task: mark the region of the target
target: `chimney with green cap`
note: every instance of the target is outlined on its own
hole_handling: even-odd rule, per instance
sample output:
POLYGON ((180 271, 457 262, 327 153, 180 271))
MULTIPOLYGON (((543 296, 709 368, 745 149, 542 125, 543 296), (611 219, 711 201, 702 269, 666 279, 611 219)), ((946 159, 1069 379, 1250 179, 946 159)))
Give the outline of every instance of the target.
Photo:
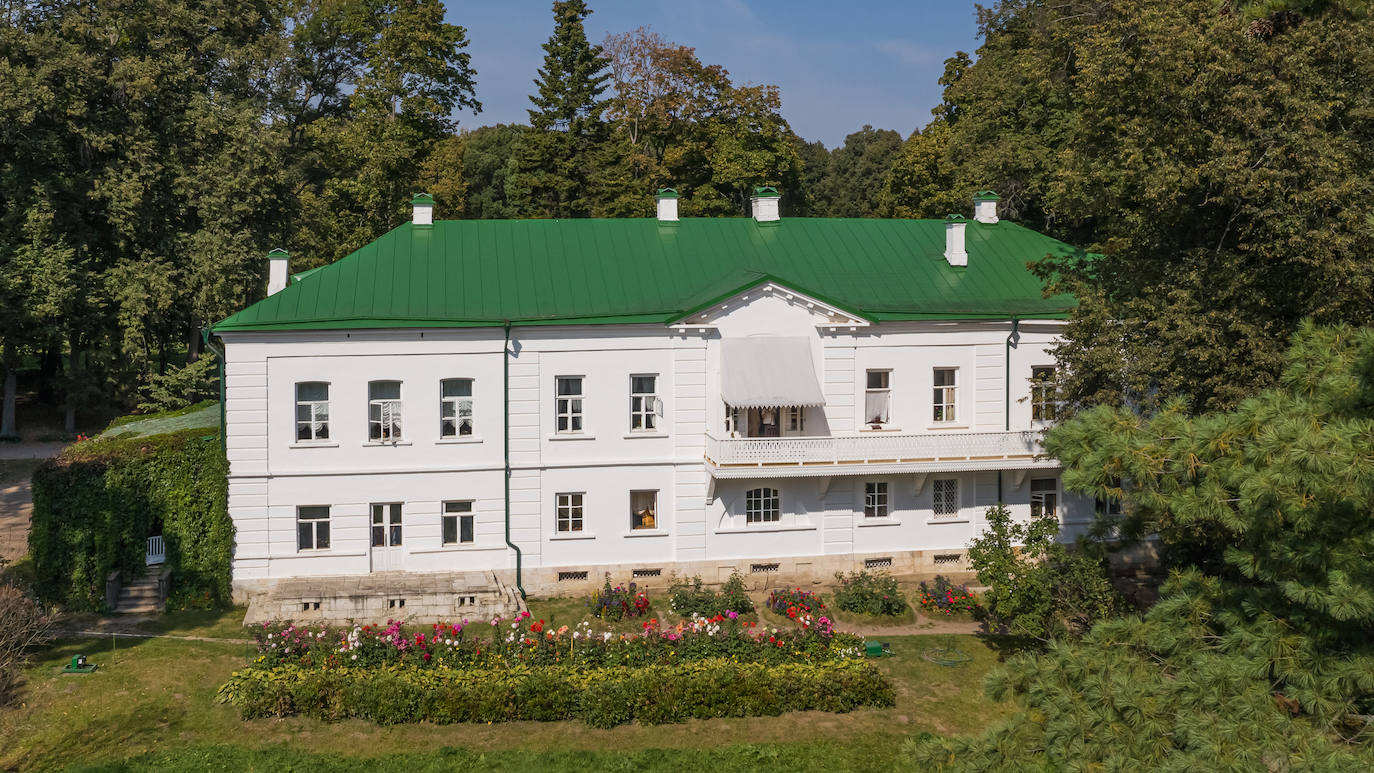
POLYGON ((779 211, 780 195, 776 188, 769 186, 761 186, 755 188, 750 200, 753 218, 758 222, 777 222, 780 218, 779 211))
POLYGON ((433 197, 426 193, 419 193, 412 198, 413 213, 412 224, 418 226, 431 226, 433 223, 434 201, 433 197))
POLYGON ((270 296, 287 287, 289 254, 285 249, 277 248, 270 251, 267 256, 269 263, 269 280, 266 295, 270 296))
POLYGON ((679 222, 678 207, 679 193, 671 188, 662 188, 656 193, 657 209, 657 221, 662 222, 679 222))
POLYGON ((974 208, 974 219, 978 222, 988 224, 995 224, 999 221, 997 210, 1000 197, 994 192, 990 190, 983 190, 976 193, 973 198, 974 208))
POLYGON ((947 216, 945 225, 946 239, 946 245, 944 256, 951 266, 967 266, 968 256, 965 245, 965 230, 968 222, 962 215, 952 214, 947 216))

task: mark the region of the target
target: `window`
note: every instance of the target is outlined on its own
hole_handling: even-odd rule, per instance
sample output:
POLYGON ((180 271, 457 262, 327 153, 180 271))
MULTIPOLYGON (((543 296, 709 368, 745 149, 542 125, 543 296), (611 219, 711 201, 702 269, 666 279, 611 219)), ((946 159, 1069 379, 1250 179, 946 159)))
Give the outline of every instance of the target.
POLYGON ((805 416, 805 410, 803 407, 796 406, 785 409, 785 427, 788 432, 800 433, 804 432, 805 426, 804 422, 805 416))
POLYGON ((640 432, 651 432, 657 429, 657 422, 662 410, 662 403, 656 395, 656 375, 631 375, 631 402, 630 409, 631 431, 640 432))
POLYGON ((304 382, 296 384, 296 407, 297 441, 325 440, 329 438, 329 409, 328 398, 329 384, 324 382, 304 382))
POLYGON ((441 426, 441 438, 468 437, 473 435, 473 420, 474 406, 472 389, 473 383, 471 379, 446 379, 441 381, 441 404, 440 408, 441 426))
POLYGON ((1056 479, 1052 478, 1032 479, 1030 484, 1031 498, 1031 513, 1033 518, 1044 516, 1049 517, 1057 517, 1057 496, 1058 484, 1056 479))
POLYGON ((329 506, 303 506, 297 508, 298 542, 298 551, 313 550, 324 550, 330 548, 329 506))
POLYGON ((936 368, 933 372, 933 418, 935 422, 953 422, 956 418, 957 368, 936 368))
POLYGON ((776 522, 780 521, 780 498, 778 489, 768 488, 757 488, 746 491, 746 524, 776 522))
POLYGON ((444 503, 444 511, 441 517, 442 525, 442 544, 446 545, 470 543, 474 542, 474 526, 473 503, 469 501, 453 501, 444 503))
POLYGON ((371 547, 401 546, 402 542, 402 505, 399 503, 371 504, 371 547))
POLYGON ((557 522, 556 527, 558 532, 580 532, 583 528, 583 493, 561 493, 556 495, 557 522))
POLYGON ((649 529, 658 529, 657 516, 657 491, 649 490, 630 492, 631 526, 632 530, 649 529))
POLYGON ((889 516, 889 494, 887 482, 865 482, 865 489, 864 512, 865 517, 878 518, 885 518, 889 516))
POLYGON ((1056 412, 1056 405, 1055 369, 1051 366, 1037 366, 1032 368, 1031 385, 1031 412, 1033 421, 1054 421, 1056 412))
POLYGON ((375 441, 395 441, 402 437, 401 381, 374 381, 369 383, 369 439, 375 441))
POLYGON ((556 377, 556 432, 561 433, 580 433, 583 429, 583 377, 556 377))
POLYGON ((935 479, 932 485, 933 498, 932 505, 933 514, 936 518, 957 516, 960 510, 959 501, 959 490, 958 479, 935 479))
POLYGON ((740 431, 745 431, 747 434, 747 421, 745 412, 741 409, 725 404, 725 431, 728 436, 733 436, 740 431))
POLYGON ((887 423, 889 419, 890 393, 890 370, 867 370, 867 376, 865 398, 865 422, 870 425, 887 423))

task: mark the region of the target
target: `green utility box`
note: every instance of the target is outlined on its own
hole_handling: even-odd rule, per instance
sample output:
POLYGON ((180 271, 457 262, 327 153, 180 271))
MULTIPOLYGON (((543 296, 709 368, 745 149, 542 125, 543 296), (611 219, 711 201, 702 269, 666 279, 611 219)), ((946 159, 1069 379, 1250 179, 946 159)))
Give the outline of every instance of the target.
POLYGON ((881 642, 867 641, 865 644, 865 656, 869 658, 875 658, 887 656, 891 656, 892 654, 889 644, 881 642))
POLYGON ((97 665, 88 663, 85 655, 78 655, 71 658, 71 663, 63 668, 63 673, 78 674, 86 674, 93 673, 97 668, 97 665))

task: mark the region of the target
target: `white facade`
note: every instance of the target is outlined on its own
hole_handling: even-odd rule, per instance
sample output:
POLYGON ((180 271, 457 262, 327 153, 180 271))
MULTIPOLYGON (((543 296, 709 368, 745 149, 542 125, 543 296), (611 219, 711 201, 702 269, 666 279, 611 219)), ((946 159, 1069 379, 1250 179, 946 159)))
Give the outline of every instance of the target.
POLYGON ((233 581, 240 593, 281 578, 352 575, 389 571, 424 572, 514 569, 517 556, 506 543, 505 470, 509 454, 509 539, 520 547, 527 585, 551 586, 559 571, 599 573, 609 567, 741 567, 781 559, 822 570, 840 559, 921 553, 957 558, 983 525, 985 508, 1003 500, 1017 517, 1030 517, 1032 490, 1069 525, 1090 522, 1094 503, 1060 491, 1056 463, 1037 457, 1040 422, 1032 421, 1032 368, 1050 366, 1060 322, 1021 320, 1011 347, 1012 320, 867 324, 781 286, 768 285, 723 302, 678 325, 519 326, 486 328, 225 332, 230 514, 236 528, 233 581), (750 336, 806 337, 825 405, 776 413, 777 438, 731 437, 721 396, 722 340, 750 336), (369 383, 400 381, 396 439, 369 440, 369 383), (471 434, 441 437, 441 381, 471 380, 471 434), (327 439, 299 439, 297 386, 327 383, 327 439), (558 378, 581 378, 581 431, 559 432, 558 378), (870 370, 887 386, 886 421, 875 427, 865 417, 870 370), (654 430, 632 427, 632 392, 654 376, 654 396, 638 401, 639 414, 653 413, 654 430), (758 490, 777 491, 777 520, 749 521, 750 493, 760 517, 772 516, 758 490), (391 524, 391 507, 380 508, 382 532, 373 534, 374 505, 400 504, 401 523, 391 524), (653 501, 652 528, 632 514, 632 491, 640 505, 653 501), (299 519, 328 507, 326 548, 317 521, 299 519), (936 421, 936 378, 949 381, 939 398, 947 420, 936 421), (580 528, 573 529, 572 496, 581 496, 580 528), (456 519, 471 514, 470 525, 453 521, 445 544, 445 513, 456 519))

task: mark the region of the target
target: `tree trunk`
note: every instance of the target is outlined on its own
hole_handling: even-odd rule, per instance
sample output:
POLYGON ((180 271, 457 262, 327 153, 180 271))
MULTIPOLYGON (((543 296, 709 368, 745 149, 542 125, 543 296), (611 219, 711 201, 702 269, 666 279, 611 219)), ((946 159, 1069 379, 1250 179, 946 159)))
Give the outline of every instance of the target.
POLYGON ((79 363, 79 352, 74 336, 70 346, 68 372, 68 388, 65 403, 64 431, 68 437, 76 435, 76 406, 77 378, 79 363))
POLYGON ((5 368, 5 376, 3 394, 3 404, 0 408, 0 438, 18 438, 16 423, 15 406, 17 398, 17 376, 15 360, 12 347, 7 346, 4 351, 4 357, 0 359, 0 364, 5 368))
POLYGON ((187 365, 196 362, 199 358, 202 352, 202 338, 200 333, 200 329, 193 325, 189 329, 189 335, 187 343, 187 365))
POLYGON ((40 375, 38 385, 38 402, 46 404, 55 404, 57 399, 57 380, 61 365, 60 341, 54 340, 44 347, 40 359, 40 375))

